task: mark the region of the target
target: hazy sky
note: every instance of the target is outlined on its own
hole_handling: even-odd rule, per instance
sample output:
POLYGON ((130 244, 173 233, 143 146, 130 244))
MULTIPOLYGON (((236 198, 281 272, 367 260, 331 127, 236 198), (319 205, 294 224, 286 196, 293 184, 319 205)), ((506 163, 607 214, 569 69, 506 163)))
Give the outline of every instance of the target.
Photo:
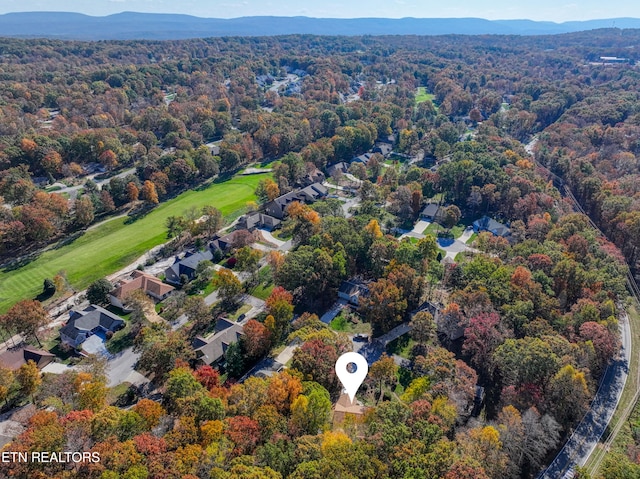
POLYGON ((627 17, 640 18, 640 2, 636 0, 617 0, 613 1, 595 0, 407 0, 311 0, 100 0, 0 0, 0 13, 24 11, 70 11, 100 16, 125 11, 171 13, 181 13, 204 17, 228 18, 257 15, 330 17, 342 18, 377 17, 399 18, 406 17, 476 17, 490 19, 523 19, 561 21, 627 17))

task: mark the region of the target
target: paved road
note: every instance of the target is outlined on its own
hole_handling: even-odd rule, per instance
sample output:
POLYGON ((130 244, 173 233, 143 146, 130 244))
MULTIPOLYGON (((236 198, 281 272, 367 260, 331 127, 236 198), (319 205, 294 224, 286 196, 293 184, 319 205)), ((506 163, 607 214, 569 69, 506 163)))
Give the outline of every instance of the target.
POLYGON ((546 470, 537 479, 559 479, 565 477, 571 477, 571 471, 575 465, 584 466, 606 429, 617 407, 627 379, 631 354, 631 334, 629 321, 625 312, 620 318, 620 323, 622 346, 618 357, 610 363, 604 375, 599 388, 589 410, 563 448, 546 470))
MULTIPOLYGON (((123 178, 127 176, 135 173, 136 169, 134 168, 130 168, 112 177, 104 179, 98 180, 93 179, 98 175, 96 174, 88 175, 85 179, 85 181, 89 179, 94 180, 96 184, 98 185, 98 189, 101 189, 104 184, 108 183, 111 179, 116 177, 123 178)), ((84 184, 69 187, 65 187, 61 189, 53 192, 60 194, 63 193, 67 193, 70 197, 75 199, 77 193, 80 189, 84 188, 84 184)))

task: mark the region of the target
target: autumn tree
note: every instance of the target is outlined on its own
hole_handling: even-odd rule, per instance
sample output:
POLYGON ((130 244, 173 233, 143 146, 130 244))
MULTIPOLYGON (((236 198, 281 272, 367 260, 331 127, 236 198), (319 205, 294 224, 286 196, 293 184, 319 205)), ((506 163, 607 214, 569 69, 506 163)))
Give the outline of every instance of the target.
POLYGON ((306 380, 311 380, 317 382, 331 392, 335 392, 339 386, 335 372, 335 363, 338 358, 338 353, 334 345, 320 339, 313 339, 302 344, 301 347, 295 350, 292 360, 292 368, 301 372, 306 380))
POLYGON ((188 296, 184 302, 183 309, 189 320, 193 322, 195 327, 199 329, 206 328, 213 319, 210 306, 206 304, 202 296, 188 296))
POLYGON ((257 197, 261 203, 265 203, 271 201, 280 196, 280 190, 277 183, 269 178, 265 178, 267 179, 260 180, 256 188, 255 193, 257 197))
POLYGON ((6 401, 12 385, 14 381, 14 374, 12 370, 0 366, 0 401, 6 401))
POLYGON ((493 369, 493 351, 503 342, 503 336, 499 330, 500 318, 497 313, 481 313, 469 319, 469 324, 464 331, 463 353, 471 355, 471 362, 475 367, 490 373, 493 369))
POLYGON ((34 361, 29 360, 18 369, 15 375, 16 380, 19 386, 20 393, 25 397, 33 396, 40 386, 42 382, 40 371, 34 361))
POLYGON ((373 363, 369 369, 368 375, 371 379, 373 381, 378 383, 379 393, 378 403, 384 398, 384 385, 392 386, 396 379, 396 375, 398 367, 393 358, 386 355, 383 355, 379 360, 373 363))
POLYGON ((150 430, 158 425, 162 416, 163 416, 167 413, 162 406, 157 402, 149 399, 145 398, 141 399, 134 405, 133 410, 143 418, 146 430, 150 430))
POLYGON ((264 324, 250 318, 243 327, 244 335, 243 340, 245 349, 249 357, 253 359, 256 359, 261 357, 269 351, 271 343, 271 333, 264 324))
POLYGON ((40 345, 37 334, 40 328, 44 327, 49 322, 49 317, 39 301, 35 300, 22 300, 11 307, 1 318, 0 322, 10 331, 15 331, 28 337, 34 337, 40 345))
POLYGON ((82 227, 89 225, 94 219, 94 205, 89 196, 83 195, 75 201, 75 220, 78 225, 82 227))
POLYGON ((407 307, 407 301, 398 287, 386 279, 381 279, 369 285, 370 295, 361 299, 361 303, 360 310, 365 320, 371 323, 375 337, 391 330, 401 322, 407 307))
POLYGON ((140 195, 141 199, 150 204, 154 205, 159 203, 158 195, 156 189, 155 185, 151 180, 146 180, 140 190, 140 195))
POLYGON ((265 302, 266 310, 269 316, 273 317, 273 331, 272 329, 273 338, 276 342, 282 339, 283 336, 289 329, 290 322, 293 317, 293 295, 282 287, 278 286, 272 290, 270 295, 265 302))
POLYGON ((238 296, 242 293, 243 289, 242 283, 240 281, 232 271, 226 268, 222 268, 217 273, 213 280, 214 287, 217 287, 218 295, 225 308, 231 308, 236 303, 238 296))
POLYGON ((202 213, 205 217, 202 226, 203 230, 208 236, 212 236, 219 231, 223 224, 224 220, 222 213, 217 208, 207 205, 202 208, 202 213))
POLYGON ((426 344, 432 342, 436 337, 436 325, 432 314, 427 311, 418 311, 412 318, 409 324, 411 329, 410 333, 412 338, 419 344, 426 344))
POLYGON ((557 372, 551 380, 549 386, 550 391, 549 400, 550 407, 553 412, 554 417, 558 419, 560 423, 567 426, 573 424, 579 420, 587 409, 591 395, 589 391, 584 373, 575 369, 572 365, 566 365, 557 372))
POLYGON ((126 191, 127 199, 129 202, 133 202, 138 201, 139 195, 139 189, 134 182, 129 182, 126 186, 126 191))

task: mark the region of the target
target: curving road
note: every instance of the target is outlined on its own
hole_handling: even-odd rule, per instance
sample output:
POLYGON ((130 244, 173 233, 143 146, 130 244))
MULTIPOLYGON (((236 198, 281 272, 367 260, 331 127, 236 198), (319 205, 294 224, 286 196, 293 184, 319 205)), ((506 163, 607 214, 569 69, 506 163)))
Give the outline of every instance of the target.
POLYGON ((561 479, 573 477, 573 467, 577 465, 584 466, 606 429, 616 409, 623 391, 628 376, 631 353, 631 334, 628 316, 622 311, 619 322, 621 332, 622 346, 618 356, 608 366, 602 379, 598 390, 589 410, 562 449, 544 472, 537 477, 541 479, 561 479))

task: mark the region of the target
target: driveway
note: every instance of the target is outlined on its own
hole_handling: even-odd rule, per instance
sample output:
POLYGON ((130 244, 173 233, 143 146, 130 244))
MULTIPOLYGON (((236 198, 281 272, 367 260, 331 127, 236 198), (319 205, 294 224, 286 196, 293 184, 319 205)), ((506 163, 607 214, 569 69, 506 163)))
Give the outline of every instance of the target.
POLYGON ((124 382, 138 385, 144 383, 149 382, 149 380, 135 370, 134 368, 140 356, 140 354, 133 351, 133 348, 127 348, 111 358, 107 364, 107 387, 113 387, 124 382))
POLYGON ((347 304, 347 301, 343 299, 340 299, 332 305, 330 309, 323 314, 320 319, 323 323, 328 324, 336 317, 347 304))
POLYGON ((412 232, 415 233, 419 234, 423 234, 424 230, 432 223, 429 221, 423 220, 419 220, 414 226, 412 232))
POLYGON ((447 238, 438 238, 437 241, 438 246, 446 252, 446 256, 442 259, 449 258, 454 261, 456 255, 461 252, 468 251, 477 251, 467 245, 459 239, 454 240, 447 238))
POLYGON ((86 353, 91 354, 98 356, 104 356, 109 357, 109 354, 106 348, 105 341, 101 334, 96 333, 91 336, 85 340, 82 344, 82 348, 86 353))
POLYGON ((271 232, 264 229, 259 229, 259 231, 262 236, 265 240, 266 241, 273 244, 278 248, 282 247, 286 242, 278 239, 273 236, 271 232))

